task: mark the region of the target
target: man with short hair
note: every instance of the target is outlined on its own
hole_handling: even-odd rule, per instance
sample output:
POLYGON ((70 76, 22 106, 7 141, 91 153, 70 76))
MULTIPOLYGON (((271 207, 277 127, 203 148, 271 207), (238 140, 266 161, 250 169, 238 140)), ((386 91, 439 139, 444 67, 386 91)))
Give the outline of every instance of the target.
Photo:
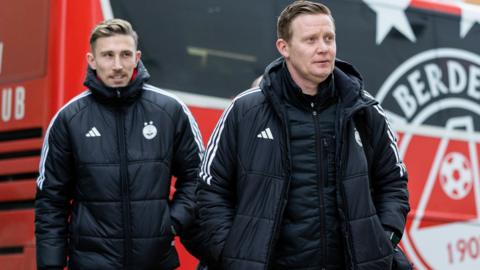
POLYGON ((196 124, 188 108, 172 94, 145 83, 150 77, 140 60, 141 53, 137 48, 137 35, 128 22, 120 19, 103 21, 94 28, 90 39, 91 51, 86 55, 89 66, 84 84, 88 89, 61 108, 53 118, 46 132, 37 181, 37 198, 35 204, 35 216, 37 263, 38 269, 63 269, 67 264, 70 269, 174 269, 180 265, 173 242, 174 234, 181 235, 192 223, 195 213, 195 201, 194 197, 198 176, 198 168, 203 151, 202 141, 196 124), (177 177, 173 199, 169 199, 172 175, 177 177))
POLYGON ((210 139, 199 173, 203 179, 199 192, 199 215, 209 253, 226 270, 303 269, 357 269, 362 270, 391 269, 394 249, 402 235, 409 209, 406 170, 398 154, 395 135, 390 128, 381 107, 363 88, 362 78, 353 66, 336 58, 335 24, 329 9, 320 3, 305 1, 295 1, 285 8, 278 19, 276 47, 282 56, 267 67, 259 87, 250 89, 237 96, 223 114, 210 139))

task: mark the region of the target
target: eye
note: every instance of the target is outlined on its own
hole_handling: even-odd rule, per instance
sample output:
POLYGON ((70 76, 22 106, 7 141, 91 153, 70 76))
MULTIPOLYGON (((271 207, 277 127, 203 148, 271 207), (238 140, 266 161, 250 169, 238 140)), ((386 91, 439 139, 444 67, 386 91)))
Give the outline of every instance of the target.
POLYGON ((335 40, 335 36, 333 35, 327 35, 325 38, 325 39, 327 42, 331 42, 335 40))
POLYGON ((134 54, 130 51, 124 51, 123 53, 122 51, 122 56, 125 57, 129 57, 133 55, 134 54))
POLYGON ((306 40, 307 43, 311 44, 316 42, 317 38, 312 36, 313 37, 308 37, 306 40))
POLYGON ((114 57, 113 56, 113 52, 105 52, 101 54, 103 55, 101 56, 108 58, 114 57))

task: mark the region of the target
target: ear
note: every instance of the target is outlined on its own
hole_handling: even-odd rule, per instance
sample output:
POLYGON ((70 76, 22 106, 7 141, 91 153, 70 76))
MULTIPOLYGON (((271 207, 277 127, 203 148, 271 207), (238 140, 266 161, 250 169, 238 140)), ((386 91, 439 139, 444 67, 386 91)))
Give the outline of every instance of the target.
POLYGON ((277 39, 276 44, 277 49, 282 56, 287 59, 289 56, 289 49, 287 41, 284 41, 286 40, 279 38, 281 39, 277 39))
POLYGON ((138 65, 139 60, 140 62, 141 56, 141 51, 139 50, 138 49, 135 53, 135 57, 136 65, 138 65))
POLYGON ((91 52, 89 52, 86 54, 86 58, 88 65, 89 63, 90 68, 93 68, 91 69, 96 70, 96 62, 94 56, 91 52))

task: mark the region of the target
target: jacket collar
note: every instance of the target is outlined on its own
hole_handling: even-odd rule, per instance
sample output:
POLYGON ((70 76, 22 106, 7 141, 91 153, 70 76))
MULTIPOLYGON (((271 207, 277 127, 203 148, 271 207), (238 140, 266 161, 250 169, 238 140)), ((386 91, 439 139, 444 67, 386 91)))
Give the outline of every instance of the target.
MULTIPOLYGON (((363 92, 363 79, 359 72, 350 64, 336 58, 332 79, 333 79, 333 90, 339 101, 342 108, 347 111, 353 111, 361 107, 366 106, 372 102, 372 98, 366 96, 363 92)), ((284 58, 280 57, 266 67, 260 87, 269 101, 275 106, 282 104, 283 87, 281 83, 282 77, 282 69, 286 67, 284 58)))
POLYGON ((96 75, 96 71, 92 69, 88 66, 87 70, 87 74, 84 83, 85 86, 89 88, 92 92, 93 96, 102 102, 109 103, 121 104, 130 102, 136 99, 141 93, 143 84, 151 77, 141 61, 140 61, 136 68, 136 74, 129 83, 128 85, 124 87, 114 88, 106 86, 96 75))
POLYGON ((320 110, 328 106, 328 104, 333 103, 336 97, 335 90, 331 74, 325 81, 318 85, 317 90, 317 94, 313 96, 305 94, 292 78, 290 73, 287 67, 285 62, 283 62, 282 67, 279 71, 280 76, 278 77, 281 79, 279 83, 282 91, 282 95, 286 102, 305 110, 310 110, 313 108, 320 110))

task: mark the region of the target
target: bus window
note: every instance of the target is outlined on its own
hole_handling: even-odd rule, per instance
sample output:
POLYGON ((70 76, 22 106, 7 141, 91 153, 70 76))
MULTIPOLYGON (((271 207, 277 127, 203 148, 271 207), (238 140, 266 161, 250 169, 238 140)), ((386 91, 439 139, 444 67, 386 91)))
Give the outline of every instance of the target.
POLYGON ((48 32, 48 0, 21 0, 19 1, 0 1, 0 84, 28 80, 41 77, 45 74, 47 60, 48 32))

